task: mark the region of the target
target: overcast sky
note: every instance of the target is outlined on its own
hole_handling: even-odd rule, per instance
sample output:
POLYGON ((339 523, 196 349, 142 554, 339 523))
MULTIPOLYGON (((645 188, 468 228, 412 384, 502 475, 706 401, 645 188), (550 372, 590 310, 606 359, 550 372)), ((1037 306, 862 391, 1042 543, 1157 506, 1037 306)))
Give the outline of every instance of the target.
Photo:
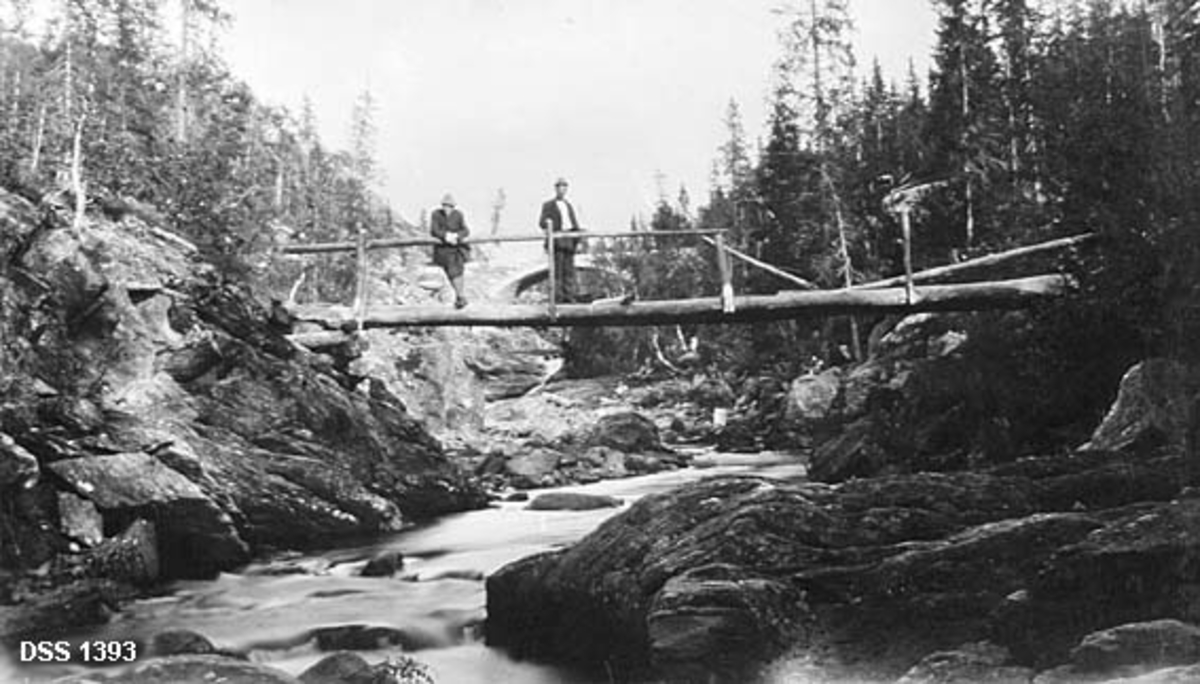
MULTIPOLYGON (((501 187, 509 198, 501 220, 503 233, 528 232, 534 228, 540 202, 551 195, 553 179, 561 175, 572 181, 570 195, 588 229, 624 230, 633 214, 649 215, 657 197, 659 172, 672 199, 684 183, 696 206, 707 198, 710 168, 725 135, 722 120, 731 97, 739 103, 750 140, 762 134, 771 64, 777 55, 775 0, 298 0, 238 0, 230 5, 235 21, 224 43, 231 66, 264 100, 298 110, 305 94, 313 101, 325 142, 344 148, 355 95, 368 88, 376 98, 377 157, 385 176, 380 190, 405 217, 415 221, 422 208, 435 206, 444 192, 453 192, 475 231, 487 231, 491 204, 501 187)), ((910 57, 924 76, 932 47, 935 22, 929 0, 849 0, 858 30, 857 55, 862 66, 878 55, 888 77, 902 81, 910 57)))

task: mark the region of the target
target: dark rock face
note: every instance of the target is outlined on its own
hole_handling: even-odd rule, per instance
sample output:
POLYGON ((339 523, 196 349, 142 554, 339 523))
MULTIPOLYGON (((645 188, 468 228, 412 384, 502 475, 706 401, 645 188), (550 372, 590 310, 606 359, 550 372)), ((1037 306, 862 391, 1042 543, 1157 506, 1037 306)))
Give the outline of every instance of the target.
POLYGON ((1162 488, 1130 487, 1107 493, 1104 508, 1091 506, 1089 472, 1131 463, 1124 455, 1093 453, 1083 459, 1029 459, 986 473, 922 474, 855 480, 835 487, 743 477, 713 478, 639 501, 569 549, 534 556, 506 566, 488 578, 487 642, 526 657, 585 662, 620 662, 674 681, 697 681, 703 672, 719 681, 744 681, 764 660, 794 648, 843 664, 869 663, 896 678, 930 653, 957 649, 962 643, 987 640, 1013 654, 996 667, 1031 668, 1065 661, 1080 637, 1105 625, 1156 619, 1193 620, 1198 610, 1194 560, 1200 553, 1200 499, 1173 500, 1183 485, 1184 459, 1173 456, 1145 464, 1144 480, 1157 480, 1162 488))
MULTIPOLYGON (((874 336, 869 360, 841 372, 829 371, 796 379, 783 423, 794 432, 812 441, 813 453, 810 478, 839 483, 850 478, 913 472, 944 472, 985 467, 1010 461, 1025 453, 1048 453, 1082 444, 1112 397, 1111 389, 1136 357, 1130 357, 1132 342, 1115 339, 1109 348, 1096 349, 1093 341, 1075 339, 1066 317, 1036 311, 968 314, 922 314, 904 318, 884 334, 874 336), (1079 351, 1068 346, 1079 341, 1079 351)), ((1126 402, 1138 415, 1108 429, 1090 447, 1105 450, 1127 448, 1115 436, 1125 429, 1162 443, 1163 429, 1179 440, 1178 416, 1186 412, 1186 404, 1175 399, 1188 382, 1166 362, 1156 361, 1133 375, 1139 390, 1129 395, 1140 397, 1126 402)))

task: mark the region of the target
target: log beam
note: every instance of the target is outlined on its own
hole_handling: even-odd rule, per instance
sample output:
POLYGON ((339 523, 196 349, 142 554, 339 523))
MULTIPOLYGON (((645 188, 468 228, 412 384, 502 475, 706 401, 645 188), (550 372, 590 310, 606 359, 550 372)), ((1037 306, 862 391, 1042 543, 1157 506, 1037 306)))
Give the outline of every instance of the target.
MULTIPOLYGON (((804 291, 786 291, 767 296, 756 295, 735 297, 735 311, 724 313, 720 296, 680 300, 638 301, 626 303, 609 301, 558 305, 553 317, 545 305, 489 305, 481 302, 459 310, 443 305, 397 305, 372 307, 363 318, 363 327, 458 326, 554 326, 575 327, 598 326, 640 326, 673 323, 734 323, 818 317, 857 313, 908 313, 934 311, 1009 309, 1028 307, 1035 302, 1067 294, 1073 283, 1064 275, 1042 275, 1022 279, 916 287, 910 304, 905 288, 804 291)), ((354 324, 353 314, 345 307, 323 306, 298 306, 291 309, 299 320, 318 322, 332 329, 354 324)))

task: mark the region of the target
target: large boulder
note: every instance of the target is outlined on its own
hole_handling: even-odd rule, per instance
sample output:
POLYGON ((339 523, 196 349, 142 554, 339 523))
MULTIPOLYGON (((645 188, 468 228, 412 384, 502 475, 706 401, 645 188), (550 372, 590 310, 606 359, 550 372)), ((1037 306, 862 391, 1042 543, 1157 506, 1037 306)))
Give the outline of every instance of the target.
POLYGON ((823 420, 829 416, 839 393, 842 382, 840 369, 834 368, 819 373, 802 375, 793 380, 788 394, 785 412, 785 420, 795 423, 823 420))
POLYGON ((196 484, 151 456, 139 452, 102 456, 67 459, 49 464, 48 468, 62 479, 79 495, 92 503, 111 521, 141 517, 155 520, 160 556, 165 565, 164 574, 169 577, 205 577, 225 568, 235 567, 249 560, 249 551, 230 517, 196 484))
POLYGON ((1121 625, 1089 634, 1071 651, 1071 664, 1081 672, 1111 671, 1123 668, 1165 667, 1200 663, 1200 627, 1171 619, 1121 625))
POLYGON ((1200 500, 1179 499, 1184 463, 1178 455, 1147 463, 1144 478, 1163 482, 1161 489, 1139 486, 1106 495, 1106 510, 1089 506, 1094 481, 1080 472, 1128 462, 1122 454, 1093 454, 1076 464, 1069 459, 1027 460, 999 472, 909 475, 855 480, 837 486, 790 484, 754 477, 717 477, 637 501, 571 548, 528 557, 504 567, 488 578, 487 642, 525 656, 563 661, 624 663, 621 676, 659 676, 671 681, 743 681, 768 659, 794 649, 844 664, 864 664, 897 678, 931 652, 955 650, 965 642, 991 640, 1014 657, 993 664, 1002 669, 1040 667, 1067 660, 1070 648, 1086 633, 1104 624, 1165 618, 1184 619, 1197 611, 1186 559, 1200 555, 1200 500), (1149 491, 1159 500, 1139 504, 1149 491))
POLYGON ((629 411, 605 414, 600 417, 585 436, 583 442, 585 447, 602 446, 629 453, 664 451, 658 429, 654 422, 640 413, 629 411))
POLYGON ((1102 421, 1083 448, 1111 450, 1127 449, 1136 451, 1149 449, 1166 444, 1178 447, 1183 445, 1188 427, 1189 405, 1197 394, 1194 381, 1183 364, 1168 359, 1154 358, 1135 364, 1122 378, 1116 399, 1102 421))

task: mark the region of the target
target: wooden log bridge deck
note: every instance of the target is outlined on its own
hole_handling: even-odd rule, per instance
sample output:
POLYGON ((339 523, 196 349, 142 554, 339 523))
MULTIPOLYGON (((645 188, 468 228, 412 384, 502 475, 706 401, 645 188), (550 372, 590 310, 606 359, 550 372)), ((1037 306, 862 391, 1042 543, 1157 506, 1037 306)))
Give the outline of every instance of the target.
MULTIPOLYGON (((329 329, 349 331, 362 328, 462 326, 532 327, 640 326, 679 323, 734 323, 868 313, 893 313, 1024 308, 1042 300, 1062 296, 1074 288, 1070 277, 1058 274, 1040 275, 1017 279, 940 285, 918 285, 919 282, 1037 252, 1075 245, 1094 237, 1090 234, 1055 240, 913 274, 907 258, 905 275, 837 290, 816 290, 811 283, 771 267, 767 270, 806 289, 782 291, 772 295, 733 295, 729 258, 737 258, 762 269, 769 266, 725 245, 721 231, 685 231, 571 234, 589 239, 634 237, 650 239, 682 235, 697 236, 714 247, 722 283, 720 295, 670 300, 636 301, 631 298, 608 298, 584 304, 570 303, 525 304, 474 302, 460 310, 446 304, 401 304, 367 303, 365 253, 370 249, 433 245, 429 238, 398 239, 285 246, 283 253, 302 254, 357 251, 359 268, 354 305, 323 304, 287 305, 297 320, 318 323, 329 329)), ((472 243, 545 241, 545 235, 475 239, 472 243)), ((549 259, 549 290, 553 294, 555 275, 549 259)))

